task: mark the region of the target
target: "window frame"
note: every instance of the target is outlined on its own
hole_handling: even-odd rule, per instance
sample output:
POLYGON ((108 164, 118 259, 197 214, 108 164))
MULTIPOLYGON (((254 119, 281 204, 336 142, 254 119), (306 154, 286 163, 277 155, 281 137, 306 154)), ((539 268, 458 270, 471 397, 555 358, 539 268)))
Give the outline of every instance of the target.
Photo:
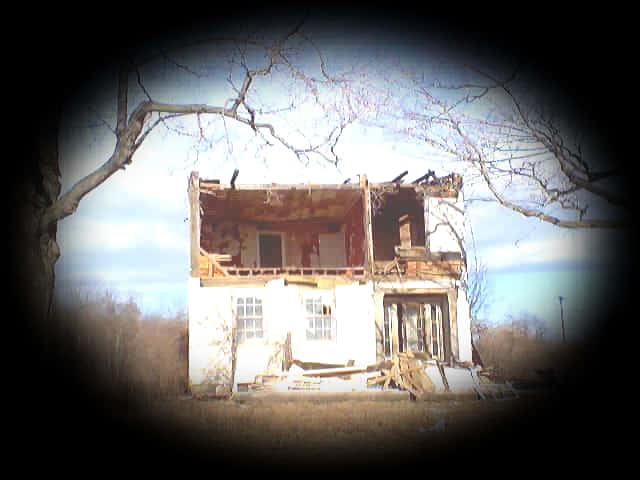
POLYGON ((324 342, 337 343, 337 321, 335 313, 335 302, 331 301, 326 301, 326 295, 319 293, 308 293, 303 296, 302 303, 303 316, 305 324, 305 340, 312 342, 324 342), (321 335, 318 337, 318 321, 322 322, 320 327, 321 335), (311 304, 311 311, 308 310, 309 301, 311 304), (311 329, 315 333, 310 337, 311 329), (328 320, 329 328, 325 327, 328 320), (329 334, 328 338, 326 335, 327 331, 329 334), (327 308, 329 312, 327 315, 327 308))
POLYGON ((248 292, 241 295, 235 295, 233 303, 234 307, 235 323, 235 330, 236 344, 243 345, 254 343, 264 343, 266 339, 265 319, 264 310, 264 302, 262 297, 254 292, 248 292), (252 314, 247 315, 247 306, 251 305, 252 314), (247 328, 247 321, 252 321, 252 328, 247 328), (260 306, 260 314, 256 314, 256 306, 260 306), (255 327, 256 320, 260 321, 260 328, 255 327), (248 339, 247 332, 251 332, 252 336, 248 339), (260 336, 256 336, 256 332, 260 332, 260 336), (246 302, 251 298, 251 304, 246 302), (242 314, 240 314, 240 308, 242 305, 242 314))

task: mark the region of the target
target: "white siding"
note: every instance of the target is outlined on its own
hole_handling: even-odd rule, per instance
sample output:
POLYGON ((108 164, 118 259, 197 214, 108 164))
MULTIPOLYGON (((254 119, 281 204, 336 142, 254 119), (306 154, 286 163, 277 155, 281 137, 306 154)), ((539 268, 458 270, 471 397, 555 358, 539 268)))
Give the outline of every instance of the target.
POLYGON ((435 252, 461 252, 460 244, 457 239, 464 240, 464 205, 462 192, 457 199, 428 197, 427 225, 428 243, 430 251, 435 252))
POLYGON ((231 373, 232 365, 231 358, 232 322, 230 289, 226 287, 220 288, 200 288, 200 278, 190 278, 188 285, 189 309, 189 378, 191 385, 231 385, 231 373))

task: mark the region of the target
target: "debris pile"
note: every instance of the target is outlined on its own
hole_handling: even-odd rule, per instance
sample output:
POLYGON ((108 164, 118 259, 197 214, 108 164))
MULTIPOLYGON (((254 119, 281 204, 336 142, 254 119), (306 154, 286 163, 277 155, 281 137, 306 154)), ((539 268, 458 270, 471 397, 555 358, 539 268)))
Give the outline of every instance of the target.
POLYGON ((425 371, 425 364, 410 353, 399 353, 393 359, 390 369, 381 368, 381 376, 374 377, 369 379, 368 385, 383 384, 382 389, 386 390, 392 382, 397 386, 409 392, 417 398, 421 398, 426 392, 433 393, 436 391, 436 387, 425 371))
POLYGON ((452 366, 412 352, 397 353, 392 359, 364 367, 352 365, 344 365, 319 368, 324 365, 293 360, 288 371, 257 375, 252 383, 239 385, 238 391, 254 393, 313 392, 367 392, 401 390, 408 391, 413 399, 425 399, 445 393, 458 394, 467 394, 482 399, 495 398, 518 397, 518 393, 509 381, 496 381, 489 371, 477 366, 465 365, 452 366))
POLYGON ((248 392, 321 392, 354 392, 367 391, 367 379, 379 372, 369 371, 367 367, 337 367, 305 370, 294 363, 288 371, 277 374, 265 375, 258 375, 253 383, 246 385, 248 392))

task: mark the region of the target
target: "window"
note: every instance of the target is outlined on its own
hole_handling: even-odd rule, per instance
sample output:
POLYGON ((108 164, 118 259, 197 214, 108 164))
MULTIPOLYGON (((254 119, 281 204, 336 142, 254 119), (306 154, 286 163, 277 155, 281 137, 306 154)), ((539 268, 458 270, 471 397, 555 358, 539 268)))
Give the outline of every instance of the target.
POLYGON ((335 321, 332 315, 332 306, 322 302, 322 297, 305 298, 305 317, 307 322, 306 337, 307 340, 331 340, 335 341, 336 337, 335 325, 335 321))
POLYGON ((237 337, 238 343, 242 343, 248 340, 259 339, 263 339, 263 322, 262 299, 254 297, 239 297, 236 302, 236 315, 237 337))

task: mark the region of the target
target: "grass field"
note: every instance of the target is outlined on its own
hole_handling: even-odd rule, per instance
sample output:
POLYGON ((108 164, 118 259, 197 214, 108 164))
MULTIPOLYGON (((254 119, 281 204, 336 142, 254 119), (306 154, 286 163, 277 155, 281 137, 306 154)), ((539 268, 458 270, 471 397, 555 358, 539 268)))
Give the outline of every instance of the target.
POLYGON ((536 405, 534 398, 483 401, 475 400, 419 401, 402 400, 368 401, 355 400, 337 401, 270 401, 198 400, 182 397, 155 401, 150 405, 149 412, 155 422, 170 426, 174 436, 179 431, 189 440, 184 444, 197 449, 200 453, 216 455, 222 452, 249 458, 256 465, 274 464, 296 468, 302 465, 328 466, 343 465, 370 465, 437 456, 442 457, 469 449, 481 451, 487 446, 486 439, 500 434, 500 429, 536 405))

